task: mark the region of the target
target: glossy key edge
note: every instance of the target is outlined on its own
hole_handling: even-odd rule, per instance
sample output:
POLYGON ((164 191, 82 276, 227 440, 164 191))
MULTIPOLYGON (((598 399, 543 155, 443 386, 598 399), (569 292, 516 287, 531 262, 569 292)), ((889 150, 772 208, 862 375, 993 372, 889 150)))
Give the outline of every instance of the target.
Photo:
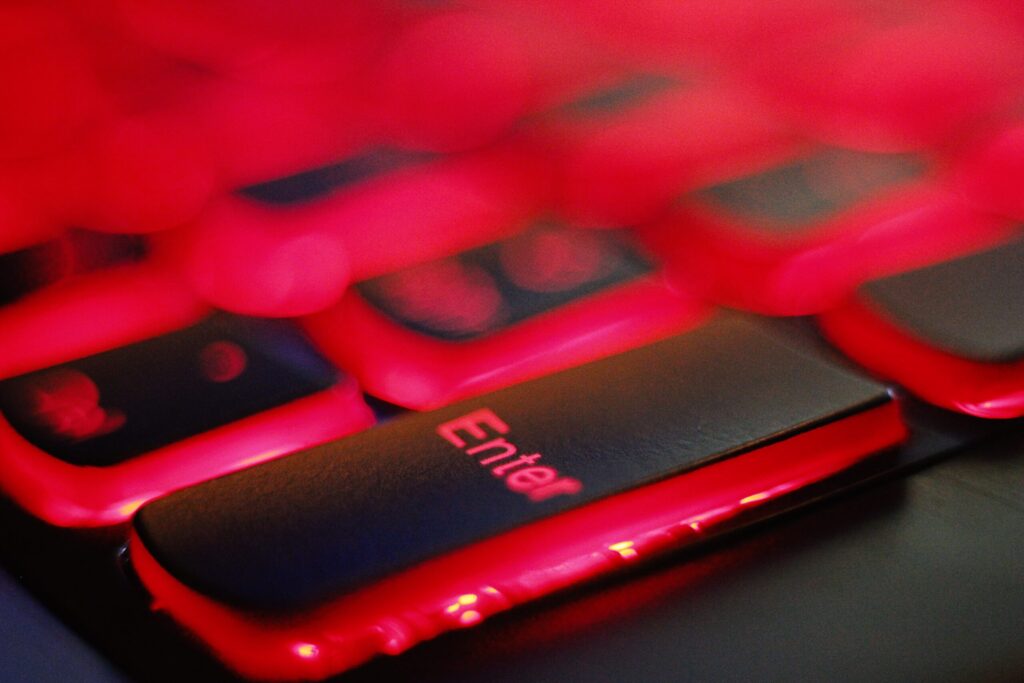
POLYGON ((863 367, 880 376, 898 382, 913 394, 937 406, 981 418, 1008 419, 1024 416, 1024 362, 1004 363, 983 363, 962 358, 932 346, 903 329, 861 298, 855 296, 842 305, 821 315, 818 320, 824 334, 837 348, 863 367))
MULTIPOLYGON (((125 522, 145 502, 159 495, 367 428, 376 420, 353 379, 344 376, 330 388, 137 456, 121 464, 100 468, 69 464, 34 446, 0 414, 0 490, 34 515, 56 526, 75 527, 109 526, 125 522)), ((0 341, 0 380, 167 334, 201 321, 210 311, 162 264, 147 262, 91 274, 70 283, 34 293, 0 311, 0 328, 7 332, 0 341)))
POLYGON ((137 526, 128 544, 135 572, 152 597, 154 610, 166 612, 199 638, 229 667, 248 677, 265 680, 322 678, 355 666, 379 654, 396 654, 446 631, 471 626, 492 615, 566 587, 623 568, 635 560, 700 541, 747 512, 840 473, 903 441, 907 434, 897 402, 888 397, 881 403, 829 424, 646 487, 619 494, 513 530, 424 563, 300 615, 262 616, 234 610, 189 588, 166 571, 150 553, 137 526))
POLYGON ((712 312, 712 308, 684 291, 672 289, 657 272, 615 286, 532 317, 479 340, 452 342, 439 340, 403 327, 368 303, 356 292, 350 290, 337 306, 303 320, 306 332, 329 359, 349 371, 369 394, 412 409, 422 410, 436 407, 658 341, 700 325, 712 312))
POLYGON ((330 388, 142 454, 122 463, 105 467, 81 466, 65 462, 31 444, 0 415, 0 488, 23 508, 51 524, 68 527, 92 527, 114 525, 125 522, 147 501, 175 490, 286 455, 294 451, 362 430, 372 425, 375 419, 354 381, 344 379, 330 388))

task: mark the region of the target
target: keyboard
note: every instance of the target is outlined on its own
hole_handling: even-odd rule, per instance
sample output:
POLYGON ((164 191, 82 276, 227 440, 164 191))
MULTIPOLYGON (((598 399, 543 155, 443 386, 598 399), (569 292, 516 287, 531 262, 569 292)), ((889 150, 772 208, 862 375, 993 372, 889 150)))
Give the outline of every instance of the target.
MULTIPOLYGON (((1024 207, 1020 200, 1024 16, 1012 2, 695 2, 303 2, 297 6, 113 1, 96 8, 56 2, 0 8, 0 81, 13 96, 0 109, 0 559, 35 597, 129 677, 144 680, 354 680, 417 676, 491 678, 492 656, 508 680, 537 678, 526 660, 629 609, 670 600, 674 581, 728 574, 713 559, 747 543, 752 574, 773 539, 828 538, 807 525, 839 502, 918 480, 971 450, 1014 441, 1024 413, 1024 207), (473 660, 476 674, 436 663, 473 660)), ((694 677, 742 678, 743 666, 694 677)), ((693 654, 664 663, 666 679, 693 654)), ((595 667, 581 664, 585 680, 603 679, 595 667)))

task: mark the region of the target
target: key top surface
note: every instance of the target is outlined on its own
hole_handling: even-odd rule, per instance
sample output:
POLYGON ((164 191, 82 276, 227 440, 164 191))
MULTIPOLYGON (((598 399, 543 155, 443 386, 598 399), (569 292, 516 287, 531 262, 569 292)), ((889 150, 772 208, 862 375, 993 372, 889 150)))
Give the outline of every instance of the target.
POLYGON ((867 283, 860 291, 867 302, 917 337, 958 356, 982 362, 1001 363, 1019 360, 1024 356, 1024 297, 1020 294, 1024 283, 1024 239, 1010 244, 925 268, 867 283))
POLYGON ((563 225, 542 225, 510 239, 357 284, 355 289, 375 307, 403 326, 434 337, 451 341, 477 338, 649 273, 653 269, 648 259, 620 235, 566 229, 563 225))
POLYGON ((338 382, 338 373, 294 331, 281 324, 226 315, 216 315, 183 330, 17 377, 0 381, 0 412, 30 443, 69 464, 101 466, 114 465, 191 436, 326 389, 338 382))
POLYGON ((672 476, 710 462, 749 451, 889 403, 885 387, 787 347, 747 320, 723 317, 696 332, 433 412, 408 416, 376 430, 176 494, 142 510, 136 525, 148 551, 185 583, 214 598, 243 608, 293 610, 314 605, 436 556, 566 510, 672 476))
POLYGON ((649 343, 694 327, 711 312, 710 308, 680 285, 674 288, 667 284, 663 267, 648 250, 644 241, 624 230, 583 230, 553 221, 543 221, 514 237, 359 283, 336 306, 305 320, 306 328, 317 345, 337 364, 350 370, 368 393, 409 409, 429 409, 649 343))
POLYGON ((914 394, 944 408, 987 418, 1014 418, 1024 415, 1024 308, 1019 294, 1024 281, 1024 239, 998 247, 866 284, 843 305, 820 316, 823 331, 845 354, 882 377, 893 379, 914 394))
POLYGON ((746 226, 755 230, 778 234, 800 233, 862 201, 899 183, 913 180, 921 176, 927 166, 921 158, 908 154, 872 154, 838 148, 824 147, 793 161, 732 181, 713 186, 696 194, 697 199, 707 201, 751 222, 746 226))
POLYGON ((119 264, 143 260, 146 253, 146 245, 138 237, 118 235, 108 235, 77 230, 72 230, 56 238, 15 251, 0 253, 0 305, 8 304, 36 290, 75 275, 119 264))

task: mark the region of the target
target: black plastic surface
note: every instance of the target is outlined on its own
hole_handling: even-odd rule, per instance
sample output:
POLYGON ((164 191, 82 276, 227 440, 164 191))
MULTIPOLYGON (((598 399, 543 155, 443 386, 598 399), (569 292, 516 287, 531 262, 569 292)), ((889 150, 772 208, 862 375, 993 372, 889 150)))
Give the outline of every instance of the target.
POLYGON ((315 200, 350 186, 405 167, 432 159, 434 155, 428 153, 406 151, 384 147, 369 150, 340 162, 312 170, 250 186, 240 191, 242 196, 273 206, 285 207, 315 200))
POLYGON ((183 330, 49 368, 0 381, 0 412, 26 440, 57 458, 74 465, 111 466, 188 437, 329 388, 337 382, 340 374, 295 330, 285 323, 218 314, 183 330))
POLYGON ((186 583, 218 599, 246 608, 291 610, 317 603, 429 558, 569 508, 676 474, 711 461, 761 446, 891 400, 884 387, 826 361, 788 347, 751 320, 723 316, 695 332, 432 412, 405 416, 379 428, 171 495, 146 507, 137 518, 137 529, 155 558, 186 583), (517 469, 499 474, 497 466, 534 452, 542 455, 538 462, 582 483, 582 490, 534 500, 506 485, 517 469), (501 449, 468 450, 501 435, 488 427, 475 436, 459 425, 450 442, 438 434, 438 426, 487 408, 510 428, 504 438, 518 448, 518 454, 493 459, 501 449))
POLYGON ((808 156, 747 176, 710 187, 695 194, 698 198, 752 223, 744 227, 768 233, 799 233, 812 228, 860 202, 920 175, 925 167, 923 162, 913 155, 868 153, 836 148, 823 148, 808 156))
POLYGON ((870 305, 916 337, 933 346, 965 358, 982 362, 1002 363, 1020 360, 1024 355, 1024 240, 1018 240, 1008 244, 944 263, 873 281, 863 286, 860 291, 870 305))
POLYGON ((654 270, 649 258, 621 231, 572 229, 555 223, 545 223, 515 237, 401 271, 358 283, 355 288, 371 304, 404 327, 447 341, 464 341, 478 338, 639 277, 654 270))

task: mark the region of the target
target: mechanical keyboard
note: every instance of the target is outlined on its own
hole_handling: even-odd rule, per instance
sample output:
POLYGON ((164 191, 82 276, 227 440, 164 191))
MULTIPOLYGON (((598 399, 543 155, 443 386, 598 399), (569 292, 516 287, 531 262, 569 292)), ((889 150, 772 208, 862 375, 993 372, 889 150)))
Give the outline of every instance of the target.
MULTIPOLYGON (((476 676, 429 666, 431 657, 514 660, 639 603, 650 607, 673 590, 658 576, 715 575, 715 554, 777 536, 795 544, 833 500, 917 480, 955 452, 1013 442, 1024 408, 1024 205, 1020 94, 1024 79, 1024 15, 1010 2, 673 2, 588 0, 259 4, 113 0, 100 6, 57 0, 0 8, 0 81, 11 94, 0 108, 0 559, 44 604, 129 676, 142 680, 352 680, 424 676, 476 676)), ((688 656, 666 663, 665 680, 745 677, 751 669, 677 672, 688 656)), ((584 680, 605 679, 581 663, 584 680)))

